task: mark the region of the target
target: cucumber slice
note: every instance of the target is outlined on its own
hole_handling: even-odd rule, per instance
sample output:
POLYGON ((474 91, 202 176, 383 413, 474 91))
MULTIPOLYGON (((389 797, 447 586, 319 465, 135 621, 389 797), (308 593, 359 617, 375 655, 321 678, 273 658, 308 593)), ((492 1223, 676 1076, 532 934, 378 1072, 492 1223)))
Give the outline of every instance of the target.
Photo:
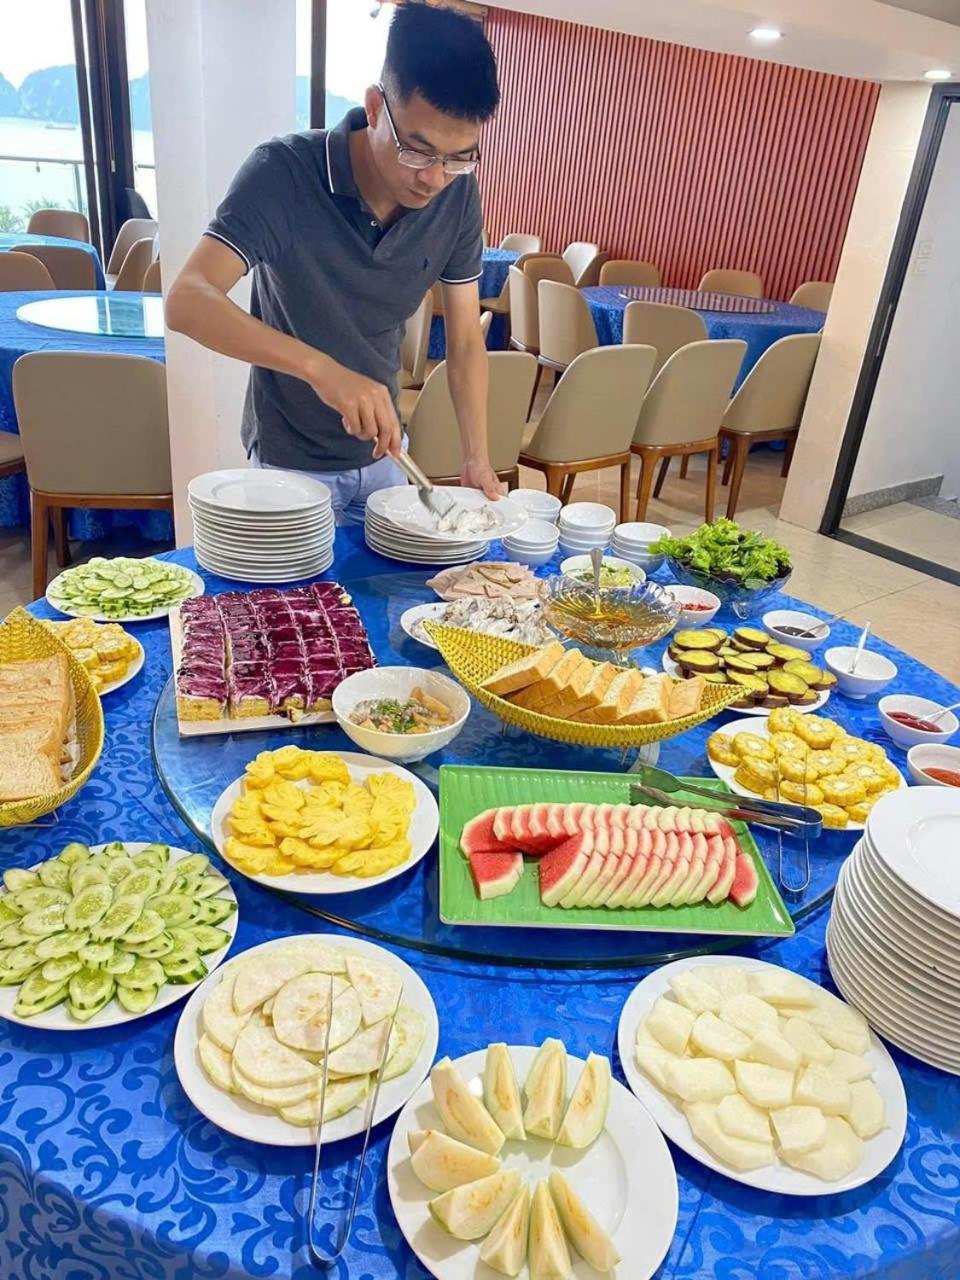
POLYGON ((110 856, 101 851, 91 855, 90 859, 88 860, 91 865, 99 867, 106 873, 112 860, 110 856))
MULTIPOLYGON (((109 1001, 104 1001, 103 1004, 95 1005, 86 1008, 72 1003, 68 998, 67 1007, 68 1011, 72 1019, 81 1023, 88 1022, 99 1013, 104 1006, 109 1001)), ((91 609, 87 612, 100 612, 100 609, 91 609)), ((75 610, 75 612, 82 613, 82 610, 75 610)))
POLYGON ((16 911, 10 904, 11 898, 15 895, 6 895, 0 899, 0 930, 7 925, 19 919, 21 912, 16 911))
POLYGON ((65 914, 67 909, 62 902, 42 909, 30 912, 21 918, 20 927, 24 933, 33 937, 43 937, 52 935, 63 931, 65 926, 65 914))
POLYGON ((37 872, 40 882, 49 887, 64 889, 68 887, 71 868, 66 864, 60 862, 58 858, 52 858, 45 862, 39 867, 37 872))
POLYGON ((72 868, 69 880, 70 891, 75 896, 81 893, 83 889, 93 884, 108 884, 109 880, 107 872, 104 868, 88 861, 72 868))
POLYGON ((121 841, 112 841, 104 846, 100 853, 106 857, 111 858, 118 856, 128 856, 128 851, 125 844, 121 841))
POLYGON ((126 931, 123 937, 124 945, 137 946, 148 943, 162 934, 165 928, 164 920, 159 914, 146 907, 140 916, 126 931))
POLYGON ((64 890, 42 886, 35 886, 21 891, 8 897, 7 901, 12 911, 21 916, 31 912, 45 909, 59 904, 65 907, 70 901, 70 893, 64 890))
POLYGON ((15 986, 19 986, 40 966, 36 964, 16 969, 11 968, 0 970, 0 986, 4 987, 15 986))
POLYGON ((90 941, 90 934, 86 931, 68 931, 43 938, 36 942, 36 954, 42 960, 57 958, 75 953, 84 945, 90 941))
POLYGON ((199 962, 199 955, 194 943, 192 947, 176 944, 173 950, 159 960, 166 973, 168 966, 177 967, 190 967, 199 962))
POLYGON ((99 923, 93 926, 91 934, 94 941, 103 943, 122 937, 140 918, 143 912, 143 898, 135 895, 116 897, 112 905, 99 923))
POLYGON ((79 842, 71 842, 65 846, 58 856, 60 861, 66 865, 71 866, 77 865, 88 860, 91 855, 91 851, 87 845, 79 842))
POLYGON ((236 911, 237 905, 234 900, 223 898, 210 898, 196 903, 196 909, 194 918, 196 924, 211 925, 218 925, 236 911))
POLYGON ((157 893, 161 874, 158 870, 152 867, 134 867, 130 875, 124 878, 116 887, 118 896, 125 896, 135 895, 143 899, 149 898, 157 893))
POLYGON ((162 895, 156 895, 148 899, 148 907, 162 917, 167 927, 180 925, 187 922, 193 914, 194 904, 192 900, 185 895, 173 893, 162 895))
POLYGON ((132 969, 125 973, 117 975, 117 985, 138 990, 145 990, 152 987, 157 989, 164 984, 164 971, 158 961, 151 959, 139 958, 132 969))
POLYGON ((83 962, 79 955, 74 954, 46 961, 40 971, 44 979, 49 982, 66 984, 68 979, 83 968, 83 962))
POLYGON ((203 872, 196 872, 188 875, 179 877, 173 891, 184 894, 192 899, 196 899, 198 890, 205 877, 203 872))
POLYGON ((4 926, 0 932, 0 946, 6 948, 20 945, 30 940, 30 935, 24 932, 21 926, 20 917, 18 919, 4 926))
POLYGON ((164 959, 164 971, 166 978, 171 984, 180 985, 195 983, 200 981, 208 975, 207 965, 197 956, 187 959, 183 959, 178 962, 170 962, 164 959))
POLYGON ((121 943, 124 948, 136 956, 151 959, 158 959, 170 953, 176 945, 169 933, 164 932, 146 942, 138 944, 129 944, 124 938, 121 943))
POLYGON ((40 881, 37 873, 19 868, 7 868, 3 873, 3 881, 5 889, 13 893, 25 888, 38 885, 40 881))
POLYGON ((210 872, 204 876, 198 889, 195 894, 196 898, 201 900, 211 898, 229 887, 229 881, 217 872, 210 872))
POLYGON ((69 981, 69 998, 71 1004, 86 1009, 93 1007, 97 1009, 102 1008, 112 996, 115 988, 114 978, 100 969, 85 965, 79 972, 73 975, 69 981))
POLYGON ((211 864, 208 856, 204 854, 196 853, 180 860, 176 865, 179 874, 183 876, 189 876, 198 873, 205 873, 211 864))
POLYGON ((192 955, 198 954, 199 948, 198 942, 192 928, 178 927, 169 928, 169 933, 173 937, 177 950, 182 950, 185 954, 192 955))
POLYGON ((65 924, 68 929, 84 928, 89 929, 100 921, 110 908, 113 900, 113 892, 108 884, 92 884, 78 894, 65 911, 65 924))
POLYGON ((155 1001, 158 993, 158 988, 153 986, 138 989, 117 985, 116 997, 119 1004, 127 1011, 136 1014, 145 1013, 155 1001))
POLYGON ((39 966, 42 959, 38 954, 36 948, 36 938, 13 948, 7 955, 5 968, 10 971, 39 966))
POLYGON ((103 967, 105 971, 115 976, 119 974, 127 973, 134 967, 137 957, 131 952, 115 950, 111 958, 104 963, 103 967))
POLYGON ((202 955, 215 952, 229 945, 231 939, 229 933, 217 927, 206 925, 192 925, 189 930, 195 941, 198 952, 202 955))
POLYGON ((137 869, 129 857, 118 856, 111 859, 106 870, 107 882, 114 888, 128 875, 134 873, 137 869))
POLYGON ((170 846, 164 843, 154 842, 146 847, 139 856, 146 854, 150 854, 159 858, 162 865, 166 865, 170 859, 170 846))
POLYGON ((101 966, 111 959, 115 951, 113 941, 93 941, 80 948, 77 954, 84 965, 95 967, 101 966))
POLYGON ((154 893, 160 895, 164 895, 175 891, 180 879, 177 870, 177 864, 171 864, 159 871, 159 879, 154 893))
POLYGON ((28 1018, 55 1006, 67 997, 68 987, 66 981, 52 982, 45 979, 38 973, 34 973, 24 983, 18 995, 14 1008, 15 1016, 28 1018))
POLYGON ((156 851, 153 846, 148 846, 147 848, 133 856, 132 860, 137 867, 149 867, 160 871, 166 866, 166 861, 159 852, 156 851))

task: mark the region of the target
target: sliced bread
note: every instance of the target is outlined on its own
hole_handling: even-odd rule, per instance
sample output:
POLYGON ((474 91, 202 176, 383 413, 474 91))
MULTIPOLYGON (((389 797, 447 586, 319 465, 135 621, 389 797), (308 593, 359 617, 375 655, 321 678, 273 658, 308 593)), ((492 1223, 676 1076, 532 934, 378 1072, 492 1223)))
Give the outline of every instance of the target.
POLYGON ((547 645, 501 668, 482 682, 481 687, 496 695, 503 697, 534 684, 548 676, 567 652, 559 641, 553 641, 547 645))
POLYGON ((662 722, 670 718, 669 701, 672 682, 666 674, 645 678, 639 688, 635 690, 634 695, 624 714, 623 724, 631 726, 662 722))
POLYGON ((707 683, 703 675, 697 675, 673 684, 669 696, 669 719, 676 719, 691 715, 700 709, 704 691, 707 683))

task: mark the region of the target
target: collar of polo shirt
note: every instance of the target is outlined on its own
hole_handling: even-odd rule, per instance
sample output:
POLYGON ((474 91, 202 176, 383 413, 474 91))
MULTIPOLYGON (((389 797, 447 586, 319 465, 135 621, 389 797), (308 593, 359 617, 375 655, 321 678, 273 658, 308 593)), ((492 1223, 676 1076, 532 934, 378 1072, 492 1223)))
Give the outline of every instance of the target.
POLYGON ((362 199, 353 174, 350 153, 349 142, 350 134, 355 130, 365 128, 367 124, 365 111, 361 106, 350 110, 337 126, 327 131, 326 138, 326 155, 329 185, 331 194, 339 196, 348 196, 358 199, 362 199))

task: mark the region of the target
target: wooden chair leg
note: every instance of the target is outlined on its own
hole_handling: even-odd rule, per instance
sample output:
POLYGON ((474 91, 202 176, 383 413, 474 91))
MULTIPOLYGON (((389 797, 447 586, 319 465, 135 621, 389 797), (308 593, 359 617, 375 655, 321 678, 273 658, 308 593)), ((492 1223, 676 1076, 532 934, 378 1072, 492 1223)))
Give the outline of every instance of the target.
POLYGON ((68 566, 71 562, 69 543, 67 535, 67 510, 62 507, 51 507, 50 512, 50 517, 53 529, 55 550, 58 567, 62 569, 68 566))
POLYGON ((575 480, 575 473, 571 472, 565 476, 561 496, 561 500, 564 506, 568 504, 571 498, 575 480))
POLYGON ((653 493, 654 498, 659 498, 661 491, 669 470, 670 460, 670 456, 665 456, 661 461, 653 493))
POLYGON ((566 475, 566 469, 561 465, 548 465, 545 470, 545 479, 546 491, 553 496, 560 498, 563 503, 562 492, 566 475))
POLYGON ((748 438, 741 437, 732 442, 733 456, 733 466, 727 505, 727 517, 732 519, 736 510, 739 494, 750 446, 748 438))
POLYGON ((620 521, 625 522, 629 521, 631 466, 629 458, 621 467, 620 490, 620 521))
POLYGON ((791 466, 793 456, 797 438, 796 433, 787 439, 783 463, 781 471, 781 477, 787 477, 791 466))
POLYGON ((32 557, 33 598, 37 599, 44 596, 47 582, 47 564, 49 527, 49 509, 45 500, 32 491, 31 496, 31 535, 32 557))
POLYGON ((637 487, 635 521, 641 521, 645 519, 652 489, 656 456, 642 452, 640 456, 640 473, 637 487))
POLYGON ((680 464, 680 470, 679 474, 681 479, 686 479, 687 477, 689 458, 690 455, 683 455, 680 464))
POLYGON ((716 477, 718 462, 718 447, 715 447, 707 452, 707 468, 705 502, 705 518, 707 523, 711 523, 714 519, 715 501, 716 477))

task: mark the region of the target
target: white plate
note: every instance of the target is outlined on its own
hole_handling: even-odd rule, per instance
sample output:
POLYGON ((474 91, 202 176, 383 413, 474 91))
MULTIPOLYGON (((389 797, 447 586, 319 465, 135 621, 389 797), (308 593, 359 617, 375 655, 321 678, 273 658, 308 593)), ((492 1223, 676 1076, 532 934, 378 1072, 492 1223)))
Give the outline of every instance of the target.
POLYGON ((193 502, 214 510, 224 509, 236 512, 266 513, 293 512, 328 506, 331 501, 330 489, 321 482, 294 472, 257 468, 237 468, 210 472, 193 478, 188 484, 188 495, 193 502))
MULTIPOLYGON (((433 795, 419 778, 399 765, 363 752, 335 752, 346 764, 352 780, 361 784, 371 774, 390 773, 410 783, 414 788, 417 804, 410 821, 408 836, 412 847, 410 856, 405 862, 380 875, 367 878, 341 876, 325 871, 291 874, 286 876, 252 875, 235 866, 237 872, 258 883, 295 893, 335 895, 354 892, 385 883, 410 870, 427 854, 435 842, 439 828, 439 812, 433 795)), ((242 793, 242 779, 238 779, 225 789, 215 804, 211 818, 211 833, 219 853, 233 867, 224 851, 227 835, 226 820, 234 802, 242 793)), ((311 784, 306 780, 295 784, 305 789, 311 784)))
POLYGON ((398 552, 393 549, 388 549, 367 537, 367 544, 369 548, 385 558, 402 563, 427 566, 450 566, 467 564, 479 559, 484 555, 486 548, 482 547, 473 553, 455 556, 439 552, 433 555, 416 556, 406 552, 398 552))
MULTIPOLYGON (((769 737, 768 710, 762 719, 746 719, 733 721, 720 727, 720 731, 726 735, 734 735, 741 732, 748 732, 763 738, 769 737)), ((716 762, 708 755, 708 762, 715 775, 727 784, 732 791, 742 796, 756 798, 757 795, 734 781, 735 768, 716 762)), ((842 831, 863 831, 865 825, 851 820, 842 831)), ((906 790, 907 785, 901 774, 900 779, 900 788, 906 790)))
POLYGON ((254 569, 244 565, 226 563, 202 553, 198 553, 197 559, 201 567, 231 580, 253 583, 283 585, 302 579, 316 577, 327 571, 331 566, 334 558, 332 553, 306 568, 293 569, 289 567, 278 568, 274 570, 254 569))
POLYGON ((730 954, 695 957, 670 963, 654 971, 634 988, 622 1011, 617 1035, 621 1064, 631 1088, 666 1135, 693 1158, 730 1179, 758 1189, 792 1196, 825 1196, 857 1188, 879 1175, 897 1155, 904 1137, 907 1115, 905 1092, 895 1064, 880 1040, 871 1033, 871 1044, 866 1056, 875 1070, 874 1081, 885 1103, 888 1127, 864 1144, 864 1161, 847 1179, 830 1183, 780 1163, 742 1173, 721 1163, 695 1138, 684 1115, 637 1066, 634 1055, 637 1028, 660 996, 670 993, 669 979, 683 971, 702 966, 734 965, 751 971, 778 970, 777 966, 749 957, 730 954))
POLYGON ((240 568, 251 572, 259 567, 270 571, 306 569, 319 561, 329 558, 332 553, 332 546, 328 544, 312 548, 296 555, 279 551, 273 554, 256 556, 238 555, 235 549, 231 552, 220 550, 198 538, 195 542, 195 551, 230 567, 240 568))
POLYGON ((87 617, 96 622, 139 623, 166 617, 172 609, 190 599, 202 596, 205 590, 203 579, 193 571, 177 565, 190 580, 191 590, 172 604, 160 607, 148 613, 142 614, 124 614, 108 616, 102 613, 80 614, 67 605, 65 601, 58 602, 55 598, 58 584, 71 570, 65 570, 48 585, 45 598, 48 604, 59 612, 72 617, 87 617))
MULTIPOLYGON (((82 1032, 89 1030, 98 1030, 135 1021, 165 1008, 178 1001, 198 986, 197 982, 180 985, 167 982, 159 991, 156 1000, 144 1013, 133 1013, 123 1009, 115 997, 99 1012, 87 1022, 79 1022, 71 1017, 65 1005, 61 1004, 31 1018, 19 1018, 13 1011, 20 987, 0 987, 0 1017, 28 1027, 46 1030, 82 1032)), ((236 934, 239 911, 235 911, 217 926, 229 934, 230 940, 225 948, 200 957, 211 974, 220 965, 233 943, 236 934)), ((122 841, 131 853, 140 853, 154 842, 122 841)), ((170 862, 177 862, 193 854, 189 851, 170 846, 170 862)), ((218 895, 236 903, 236 897, 230 885, 218 895)), ((106 845, 89 846, 94 853, 102 851, 106 845)), ((0 901, 7 892, 0 888, 0 901)), ((212 870, 217 869, 211 860, 212 870)))
POLYGON ((955 964, 960 962, 960 941, 955 924, 949 915, 923 900, 900 882, 872 850, 868 840, 869 833, 864 833, 860 860, 861 871, 874 888, 874 895, 885 904, 892 902, 897 910, 902 911, 909 919, 911 928, 919 928, 928 942, 936 941, 939 953, 947 955, 955 964))
MULTIPOLYGON (((222 979, 234 964, 298 941, 323 941, 344 952, 350 952, 383 963, 401 974, 403 981, 402 1002, 424 1015, 425 1037, 416 1061, 406 1073, 382 1084, 373 1124, 381 1123, 402 1107, 422 1082, 430 1068, 437 1049, 439 1025, 435 1005, 427 987, 412 968, 391 952, 362 939, 331 934, 307 934, 275 938, 238 955, 218 974, 207 980, 198 988, 182 1012, 175 1035, 174 1060, 181 1086, 195 1107, 222 1130, 251 1141, 284 1147, 315 1146, 315 1128, 291 1125, 274 1111, 217 1088, 205 1073, 197 1056, 202 1007, 214 984, 222 979)), ((364 1131, 366 1102, 328 1123, 323 1130, 324 1143, 342 1140, 364 1131)))
POLYGON ((125 675, 117 680, 109 683, 98 690, 101 698, 117 690, 133 680, 143 667, 145 662, 145 652, 141 643, 131 636, 138 649, 138 655, 129 666, 125 675))
POLYGON ((870 820, 870 845, 878 857, 893 874, 923 900, 960 921, 960 862, 955 854, 960 845, 960 791, 951 788, 915 787, 883 796, 870 820))
POLYGON ((485 543, 502 538, 522 527, 528 520, 527 511, 506 497, 492 503, 480 490, 460 487, 438 487, 438 492, 447 496, 461 508, 467 510, 489 509, 495 517, 495 523, 489 530, 444 534, 437 529, 432 514, 424 507, 414 486, 404 486, 383 492, 391 494, 383 513, 390 522, 414 534, 427 534, 436 540, 445 542, 471 540, 485 543))
POLYGON ((422 620, 439 621, 447 607, 446 603, 428 603, 411 607, 402 614, 400 621, 402 629, 412 640, 436 651, 438 647, 429 637, 423 637, 415 633, 413 629, 415 623, 422 620))
MULTIPOLYGON (((817 701, 808 705, 791 705, 791 709, 803 714, 815 712, 822 708, 830 698, 830 691, 826 690, 819 693, 817 701)), ((665 672, 675 678, 682 678, 682 674, 679 666, 665 649, 661 664, 665 672)), ((757 706, 730 708, 743 715, 767 717, 771 709, 757 706)), ((722 731, 726 732, 725 726, 722 731)))
MULTIPOLYGON (((615 1272, 623 1280, 648 1280, 656 1271, 673 1240, 678 1214, 678 1191, 672 1155, 649 1115, 617 1080, 612 1080, 606 1129, 594 1144, 583 1152, 566 1149, 540 1139, 507 1142, 501 1153, 504 1168, 518 1168, 531 1190, 554 1169, 562 1172, 604 1229, 610 1235, 622 1259, 615 1272)), ((408 1136, 414 1130, 443 1127, 433 1105, 430 1082, 426 1080, 406 1105, 396 1121, 387 1156, 387 1177, 391 1203, 404 1237, 423 1265, 439 1280, 492 1280, 494 1273, 478 1260, 481 1241, 467 1242, 454 1239, 433 1220, 427 1204, 436 1195, 421 1183, 410 1166, 408 1136)), ((481 1095, 485 1049, 458 1058, 454 1063, 476 1095, 481 1095)), ((519 1081, 525 1079, 537 1051, 534 1047, 508 1047, 519 1081)), ((571 1092, 584 1062, 569 1054, 567 1064, 568 1086, 571 1092)), ((571 1273, 579 1280, 596 1280, 597 1273, 578 1258, 571 1273)))

